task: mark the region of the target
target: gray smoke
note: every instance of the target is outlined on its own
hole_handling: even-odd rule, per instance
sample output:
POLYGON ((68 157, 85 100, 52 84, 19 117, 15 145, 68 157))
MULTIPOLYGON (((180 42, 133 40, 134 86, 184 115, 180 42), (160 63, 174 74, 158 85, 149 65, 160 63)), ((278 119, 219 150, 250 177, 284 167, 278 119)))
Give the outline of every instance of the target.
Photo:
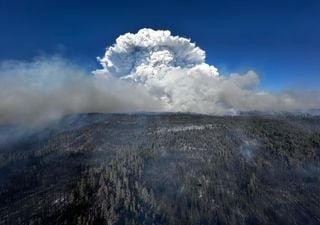
POLYGON ((0 66, 0 123, 39 123, 50 120, 55 119, 67 114, 94 112, 119 112, 150 111, 157 111, 162 107, 143 88, 137 85, 133 85, 123 81, 111 78, 95 77, 91 74, 87 74, 80 68, 61 58, 54 57, 47 59, 43 58, 35 60, 31 62, 19 62, 15 61, 3 62, 0 66))

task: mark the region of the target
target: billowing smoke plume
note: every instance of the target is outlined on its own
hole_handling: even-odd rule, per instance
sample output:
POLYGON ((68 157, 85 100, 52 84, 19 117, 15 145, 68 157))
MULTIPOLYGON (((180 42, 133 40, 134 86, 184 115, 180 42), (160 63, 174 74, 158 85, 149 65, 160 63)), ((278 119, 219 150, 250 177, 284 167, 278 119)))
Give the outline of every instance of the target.
POLYGON ((43 58, 28 63, 22 62, 3 62, 0 66, 0 123, 36 123, 58 118, 64 115, 69 114, 91 112, 119 112, 150 111, 157 111, 161 109, 159 102, 155 103, 154 99, 148 94, 144 88, 129 84, 123 81, 110 78, 95 77, 91 74, 87 74, 80 68, 61 58, 53 57, 45 59, 43 58))
POLYGON ((282 111, 301 110, 320 107, 320 94, 313 92, 284 92, 277 94, 256 90, 260 80, 254 71, 249 71, 245 74, 233 74, 226 76, 220 75, 215 67, 205 62, 205 52, 198 47, 188 39, 171 35, 170 31, 155 31, 151 29, 143 29, 134 34, 128 33, 117 38, 116 43, 107 49, 104 58, 98 58, 103 68, 95 71, 91 74, 87 74, 78 66, 72 64, 66 60, 57 57, 43 58, 29 62, 1 62, 0 67, 0 123, 39 122, 57 118, 63 115, 88 112, 126 112, 149 111, 170 111, 191 112, 215 114, 234 114, 240 111, 258 110, 263 111, 282 111))
POLYGON ((281 110, 286 111, 320 107, 319 93, 311 96, 283 93, 277 95, 262 91, 257 91, 257 86, 260 80, 254 71, 249 71, 245 74, 232 74, 228 77, 219 75, 218 70, 213 66, 205 63, 205 52, 198 47, 188 39, 171 35, 170 31, 157 31, 150 29, 142 29, 135 34, 128 33, 119 37, 114 45, 108 48, 103 58, 99 59, 103 69, 95 72, 98 75, 104 75, 110 77, 115 77, 135 83, 142 84, 152 96, 163 102, 166 111, 183 111, 203 113, 226 114, 224 113, 232 114, 242 111, 258 110, 265 111, 277 111, 281 110))

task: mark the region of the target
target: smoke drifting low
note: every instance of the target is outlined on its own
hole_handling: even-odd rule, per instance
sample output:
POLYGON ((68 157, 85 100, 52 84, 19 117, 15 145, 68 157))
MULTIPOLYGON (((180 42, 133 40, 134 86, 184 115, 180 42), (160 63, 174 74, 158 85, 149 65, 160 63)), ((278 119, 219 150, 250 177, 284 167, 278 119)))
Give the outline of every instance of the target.
POLYGON ((61 58, 52 58, 46 59, 42 58, 29 63, 19 62, 5 62, 0 65, 0 123, 41 123, 52 119, 56 119, 64 115, 68 114, 92 112, 119 112, 150 111, 157 111, 161 109, 161 105, 150 96, 143 87, 130 84, 121 80, 103 77, 95 77, 91 74, 87 74, 80 68, 61 58))
POLYGON ((249 71, 245 74, 233 74, 226 76, 220 75, 217 68, 205 62, 205 52, 188 39, 171 35, 170 31, 157 31, 150 29, 142 29, 135 34, 129 33, 120 36, 114 45, 108 48, 103 58, 98 58, 103 68, 95 71, 91 74, 86 74, 81 68, 63 59, 55 57, 49 58, 41 58, 28 63, 13 61, 0 63, 0 123, 36 123, 50 119, 54 119, 67 114, 91 112, 124 112, 155 111, 190 112, 216 114, 235 114, 241 111, 257 110, 262 111, 283 111, 304 110, 320 107, 320 94, 313 92, 284 92, 277 94, 258 90, 259 76, 253 71, 249 71))

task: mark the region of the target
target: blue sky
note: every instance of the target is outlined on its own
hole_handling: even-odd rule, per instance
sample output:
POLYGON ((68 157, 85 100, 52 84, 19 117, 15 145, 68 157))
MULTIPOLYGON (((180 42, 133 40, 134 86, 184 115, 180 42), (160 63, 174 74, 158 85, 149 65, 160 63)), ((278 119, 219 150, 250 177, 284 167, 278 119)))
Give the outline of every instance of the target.
POLYGON ((106 47, 114 43, 116 37, 127 32, 135 32, 142 28, 147 27, 155 29, 169 29, 173 34, 190 38, 200 47, 206 51, 208 63, 215 65, 222 73, 239 72, 244 72, 249 69, 256 70, 261 77, 261 87, 271 90, 277 90, 285 88, 305 88, 319 90, 320 78, 320 1, 310 1, 306 0, 276 1, 235 1, 200 1, 105 1, 75 1, 15 0, 0 0, 0 60, 15 59, 29 60, 40 55, 60 54, 65 57, 85 65, 89 69, 97 67, 95 57, 103 55, 106 47))

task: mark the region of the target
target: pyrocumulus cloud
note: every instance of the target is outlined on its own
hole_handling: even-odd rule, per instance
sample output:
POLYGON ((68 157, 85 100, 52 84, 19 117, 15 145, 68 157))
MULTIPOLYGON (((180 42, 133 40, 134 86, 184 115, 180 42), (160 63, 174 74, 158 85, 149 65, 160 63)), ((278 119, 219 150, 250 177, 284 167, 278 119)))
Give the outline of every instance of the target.
POLYGON ((108 48, 103 58, 98 58, 103 68, 94 72, 101 76, 116 77, 134 83, 142 84, 152 96, 156 98, 163 103, 165 111, 182 111, 202 113, 225 114, 234 114, 240 111, 248 111, 252 110, 267 111, 283 111, 302 110, 319 107, 320 103, 319 93, 293 93, 285 92, 274 94, 264 91, 258 91, 259 77, 254 71, 249 71, 245 74, 232 74, 228 76, 219 75, 217 68, 212 65, 208 65, 205 61, 205 52, 188 39, 177 36, 172 36, 170 31, 157 31, 150 29, 141 29, 136 34, 128 33, 120 36, 114 45, 108 48))

